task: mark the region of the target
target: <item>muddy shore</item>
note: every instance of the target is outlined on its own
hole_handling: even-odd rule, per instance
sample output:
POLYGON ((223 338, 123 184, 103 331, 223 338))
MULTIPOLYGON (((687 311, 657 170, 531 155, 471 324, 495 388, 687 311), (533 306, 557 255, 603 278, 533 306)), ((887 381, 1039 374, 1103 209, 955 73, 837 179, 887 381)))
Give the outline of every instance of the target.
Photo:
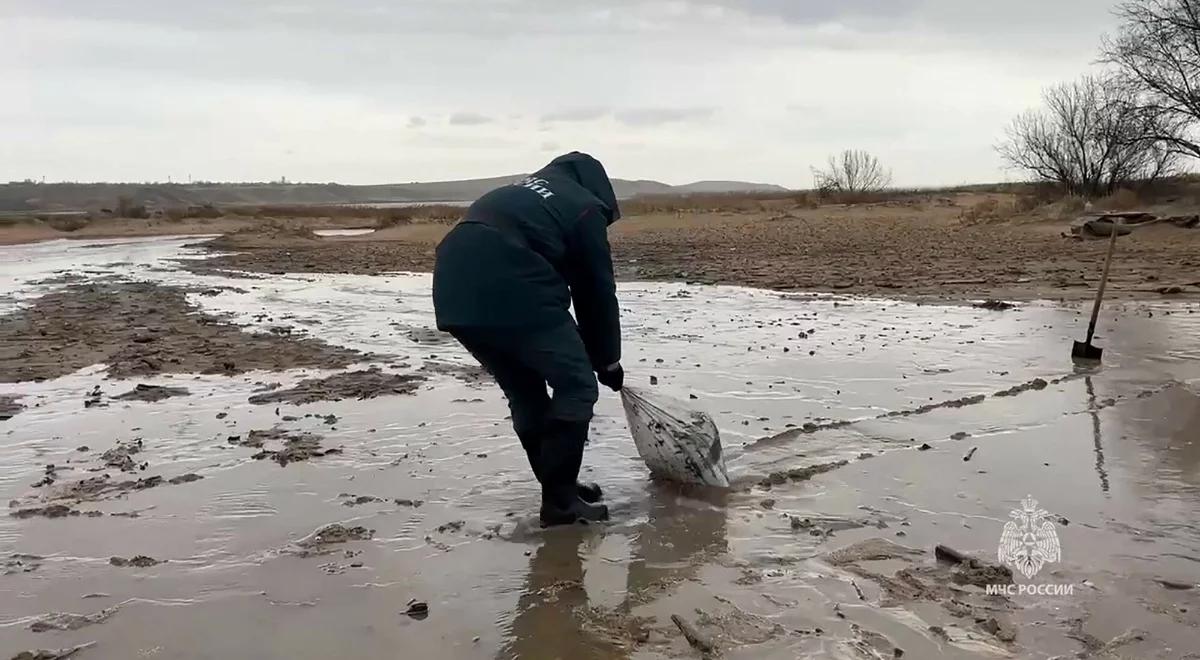
MULTIPOLYGON (((1092 296, 1106 242, 1064 237, 1076 216, 1053 205, 1027 212, 1003 211, 981 217, 978 209, 1008 208, 1017 203, 1012 195, 959 193, 908 198, 896 201, 811 208, 780 200, 750 204, 731 202, 729 209, 694 209, 656 213, 645 209, 618 222, 610 231, 616 268, 621 279, 741 285, 762 288, 957 300, 985 298, 1075 300, 1092 296)), ((447 221, 400 224, 357 236, 317 236, 313 230, 373 226, 371 218, 225 218, 168 221, 110 219, 67 234, 46 227, 0 226, 0 244, 61 238, 206 234, 224 234, 209 245, 218 258, 185 265, 199 272, 308 273, 376 274, 396 271, 429 272, 432 268, 436 244, 453 223, 447 221)), ((1155 298, 1164 294, 1200 297, 1200 229, 1188 230, 1165 225, 1142 229, 1120 241, 1110 289, 1117 298, 1155 298)), ((1160 213, 1196 212, 1187 205, 1161 208, 1160 213)))
MULTIPOLYGON (((1032 303, 1004 309, 672 284, 621 285, 630 384, 655 388, 708 411, 719 426, 736 487, 723 493, 653 482, 633 448, 617 396, 603 394, 585 459, 585 477, 603 484, 614 516, 611 524, 543 532, 536 524, 538 493, 498 392, 451 340, 433 330, 427 275, 296 274, 285 251, 308 258, 328 248, 387 262, 389 249, 429 251, 440 225, 385 230, 405 237, 376 249, 371 241, 241 233, 225 244, 292 274, 246 268, 253 279, 222 277, 180 241, 15 248, 0 269, 12 286, 0 330, 0 437, 7 456, 0 466, 0 603, 0 657, 262 657, 391 657, 397 648, 427 658, 832 658, 836 659, 1050 657, 1185 659, 1200 645, 1200 587, 1194 578, 1200 455, 1193 437, 1200 420, 1200 318, 1185 293, 1106 306, 1100 326, 1105 365, 1084 368, 1069 361, 1069 343, 1086 323, 1073 307, 1032 303), (997 545, 1026 497, 1037 498, 1062 553, 1031 579, 997 563, 997 545), (987 594, 986 587, 1046 584, 1072 587, 1070 595, 987 594)), ((718 219, 694 241, 719 258, 719 237, 748 218, 718 219)), ((694 218, 661 218, 657 231, 672 232, 673 259, 688 258, 674 223, 694 218)), ((613 242, 627 270, 629 242, 618 232, 613 242)), ((742 264, 736 278, 760 277, 746 259, 742 264)), ((1181 268, 1197 256, 1167 251, 1181 268)))
POLYGON ((275 334, 251 334, 202 312, 186 301, 187 289, 144 282, 113 281, 94 284, 75 284, 36 299, 30 307, 0 317, 0 382, 38 381, 62 376, 94 364, 107 364, 109 377, 126 378, 167 373, 236 374, 258 369, 279 370, 301 367, 338 368, 364 359, 368 356, 315 339, 286 337, 275 334))
MULTIPOLYGON (((670 281, 738 285, 770 289, 946 299, 1080 300, 1093 296, 1107 244, 1103 241, 1066 238, 1067 221, 1039 219, 977 222, 962 218, 968 203, 928 202, 916 204, 687 213, 638 216, 622 219, 610 231, 616 269, 623 280, 670 281)), ((320 238, 246 232, 213 242, 214 252, 232 252, 195 266, 209 272, 380 274, 399 271, 430 272, 435 248, 449 224, 393 227, 364 236, 320 238)), ((1165 226, 1143 229, 1120 241, 1110 284, 1112 296, 1124 298, 1158 298, 1162 289, 1187 297, 1200 297, 1200 231, 1165 226)))

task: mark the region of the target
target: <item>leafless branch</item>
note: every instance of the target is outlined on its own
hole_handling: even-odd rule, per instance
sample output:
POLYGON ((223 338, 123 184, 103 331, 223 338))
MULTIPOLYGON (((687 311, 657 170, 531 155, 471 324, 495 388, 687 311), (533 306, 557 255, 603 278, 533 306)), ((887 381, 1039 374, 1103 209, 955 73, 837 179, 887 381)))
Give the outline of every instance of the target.
POLYGON ((816 188, 823 192, 867 193, 880 191, 890 186, 892 181, 891 171, 883 167, 877 158, 864 150, 846 150, 841 153, 830 157, 825 169, 812 169, 816 188))
POLYGON ((1025 112, 1013 121, 997 149, 1002 158, 1013 168, 1027 173, 1037 180, 1060 183, 1071 194, 1094 196, 1107 194, 1128 183, 1171 175, 1178 170, 1179 152, 1174 146, 1184 127, 1178 122, 1146 111, 1138 105, 1138 91, 1117 75, 1086 76, 1075 82, 1057 85, 1043 92, 1044 108, 1025 112))

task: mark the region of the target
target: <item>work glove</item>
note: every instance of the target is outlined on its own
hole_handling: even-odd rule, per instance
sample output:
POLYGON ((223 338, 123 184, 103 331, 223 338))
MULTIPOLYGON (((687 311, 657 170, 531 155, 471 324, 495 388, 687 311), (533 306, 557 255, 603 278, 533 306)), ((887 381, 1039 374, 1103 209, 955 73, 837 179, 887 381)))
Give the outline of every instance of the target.
POLYGON ((597 379, 599 383, 609 388, 615 392, 619 392, 623 388, 624 372, 620 362, 597 371, 597 379))

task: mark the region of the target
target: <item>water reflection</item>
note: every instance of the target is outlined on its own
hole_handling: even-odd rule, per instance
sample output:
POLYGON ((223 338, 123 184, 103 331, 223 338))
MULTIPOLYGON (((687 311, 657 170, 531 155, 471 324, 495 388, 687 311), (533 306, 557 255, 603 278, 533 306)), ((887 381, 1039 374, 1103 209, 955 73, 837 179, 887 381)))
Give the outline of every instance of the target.
POLYGON ((509 639, 497 655, 498 660, 517 660, 531 658, 609 659, 625 657, 618 646, 606 640, 583 624, 582 613, 588 605, 588 595, 584 586, 584 572, 581 551, 583 544, 596 533, 588 527, 567 527, 546 532, 543 544, 532 555, 528 573, 512 624, 509 639))
POLYGON ((1094 451, 1096 459, 1095 467, 1099 478, 1102 492, 1107 494, 1110 488, 1108 475, 1105 465, 1105 459, 1101 436, 1101 423, 1092 376, 1088 375, 1085 379, 1085 385, 1088 398, 1088 408, 1093 424, 1093 431, 1094 451))
POLYGON ((624 598, 609 614, 599 614, 600 622, 589 620, 595 606, 585 587, 584 558, 597 537, 597 529, 580 527, 546 531, 542 545, 534 552, 507 642, 497 655, 497 659, 542 658, 603 659, 626 658, 639 633, 636 618, 631 616, 635 608, 663 596, 679 583, 696 578, 701 567, 727 551, 725 492, 654 482, 647 485, 646 519, 629 532, 631 555, 627 564, 624 598))
POLYGON ((695 577, 699 567, 727 551, 726 493, 715 489, 684 486, 662 482, 652 482, 648 487, 648 510, 646 522, 636 530, 633 545, 633 555, 629 564, 626 593, 629 607, 651 599, 670 586, 695 577))

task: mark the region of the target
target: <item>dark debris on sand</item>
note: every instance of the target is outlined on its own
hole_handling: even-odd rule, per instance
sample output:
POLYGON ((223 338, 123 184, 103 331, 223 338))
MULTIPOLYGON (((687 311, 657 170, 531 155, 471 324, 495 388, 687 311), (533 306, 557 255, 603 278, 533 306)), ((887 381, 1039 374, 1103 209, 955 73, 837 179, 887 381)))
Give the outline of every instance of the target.
POLYGON ((127 401, 156 402, 169 398, 179 396, 186 396, 190 393, 186 388, 163 386, 144 384, 138 384, 131 390, 122 394, 112 397, 116 400, 127 401))
POLYGON ((248 401, 253 404, 264 404, 279 403, 302 404, 324 401, 335 401, 347 399, 365 400, 383 396, 414 393, 425 380, 423 375, 386 373, 376 368, 366 370, 338 373, 325 378, 304 380, 292 388, 282 389, 252 395, 248 401))
POLYGON ((278 427, 265 430, 252 430, 244 439, 240 436, 229 436, 228 443, 261 450, 252 456, 257 460, 270 459, 282 466, 312 458, 341 453, 339 448, 324 449, 321 445, 322 436, 310 433, 289 431, 278 427), (267 443, 271 443, 273 447, 266 447, 267 443))
POLYGON ((199 373, 234 374, 254 370, 280 371, 299 367, 340 368, 369 357, 354 350, 333 346, 317 340, 251 333, 206 314, 186 300, 189 289, 144 282, 103 282, 72 285, 38 298, 28 307, 0 316, 0 382, 43 380, 66 375, 95 364, 107 364, 109 377, 126 378, 164 373, 199 373))
POLYGON ((24 406, 18 403, 18 397, 7 395, 0 395, 0 421, 4 421, 10 419, 23 410, 24 406))

